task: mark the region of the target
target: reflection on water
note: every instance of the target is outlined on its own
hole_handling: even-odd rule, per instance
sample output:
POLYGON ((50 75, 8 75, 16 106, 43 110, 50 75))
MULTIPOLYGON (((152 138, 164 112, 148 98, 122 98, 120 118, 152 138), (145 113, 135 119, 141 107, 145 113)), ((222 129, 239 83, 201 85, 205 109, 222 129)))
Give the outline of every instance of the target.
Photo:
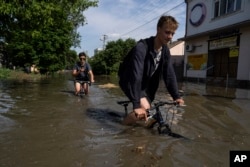
POLYGON ((1 111, 0 109, 0 114, 7 113, 12 106, 14 106, 15 101, 14 101, 8 93, 8 89, 7 91, 4 91, 4 89, 2 85, 0 83, 0 99, 1 99, 0 103, 0 107, 1 111))
MULTIPOLYGON (((101 77, 96 76, 96 83, 91 86, 90 94, 81 98, 73 95, 73 84, 70 75, 61 75, 39 81, 0 81, 0 88, 0 162, 1 166, 10 167, 16 166, 25 167, 53 167, 58 166, 62 167, 99 166, 188 166, 229 166, 229 150, 250 150, 250 135, 249 90, 226 90, 227 94, 222 93, 221 89, 209 88, 199 84, 185 83, 180 85, 184 92, 184 98, 187 106, 177 113, 173 119, 172 130, 176 133, 187 137, 192 140, 185 140, 174 138, 170 136, 159 136, 156 128, 152 129, 146 129, 141 126, 124 126, 120 123, 124 114, 124 108, 115 102, 126 99, 120 89, 113 87, 109 88, 102 86, 109 83, 117 84, 117 78, 101 77)), ((156 99, 161 100, 167 98, 164 87, 160 86, 156 99)))

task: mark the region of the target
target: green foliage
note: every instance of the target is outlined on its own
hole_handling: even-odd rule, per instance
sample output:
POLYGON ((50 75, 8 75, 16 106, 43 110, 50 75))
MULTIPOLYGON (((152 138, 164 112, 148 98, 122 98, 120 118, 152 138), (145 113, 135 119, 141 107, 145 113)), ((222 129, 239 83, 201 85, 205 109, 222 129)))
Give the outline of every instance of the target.
POLYGON ((103 74, 107 74, 107 67, 106 62, 103 61, 104 53, 104 51, 102 51, 100 52, 90 59, 88 61, 91 65, 95 75, 103 74))
POLYGON ((76 52, 76 51, 71 50, 67 53, 66 60, 66 69, 72 69, 74 65, 78 58, 78 56, 76 52))
POLYGON ((120 39, 116 41, 112 41, 107 43, 105 50, 100 52, 93 57, 90 62, 92 67, 95 74, 104 74, 108 75, 112 74, 116 74, 118 70, 120 63, 127 54, 132 47, 136 44, 136 41, 134 39, 130 39, 130 38, 125 40, 120 39))
POLYGON ((0 79, 4 79, 8 78, 9 74, 10 76, 10 71, 12 70, 1 68, 0 69, 0 79))
POLYGON ((84 0, 48 0, 44 1, 28 0, 1 0, 0 11, 0 37, 3 37, 8 44, 7 49, 9 60, 14 66, 23 66, 26 64, 36 64, 41 69, 45 69, 53 72, 64 68, 72 64, 72 58, 69 58, 68 55, 74 56, 70 50, 71 46, 79 46, 80 36, 77 32, 77 28, 85 23, 85 18, 82 12, 91 7, 97 6, 98 1, 84 0))

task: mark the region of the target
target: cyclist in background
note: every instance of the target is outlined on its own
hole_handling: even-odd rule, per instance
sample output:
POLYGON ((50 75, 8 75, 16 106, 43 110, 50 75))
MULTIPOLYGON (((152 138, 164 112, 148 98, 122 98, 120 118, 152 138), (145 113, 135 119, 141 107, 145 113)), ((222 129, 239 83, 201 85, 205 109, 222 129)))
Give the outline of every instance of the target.
POLYGON ((90 84, 94 82, 94 75, 92 71, 91 67, 89 63, 87 63, 86 59, 87 57, 85 53, 84 52, 80 52, 82 53, 79 53, 79 59, 80 61, 76 63, 74 67, 73 68, 72 74, 75 79, 74 83, 75 89, 75 95, 78 95, 80 92, 81 88, 81 84, 82 84, 83 90, 84 88, 84 93, 87 94, 89 93, 89 87, 88 83, 82 83, 80 82, 83 81, 89 81, 90 83, 90 84))

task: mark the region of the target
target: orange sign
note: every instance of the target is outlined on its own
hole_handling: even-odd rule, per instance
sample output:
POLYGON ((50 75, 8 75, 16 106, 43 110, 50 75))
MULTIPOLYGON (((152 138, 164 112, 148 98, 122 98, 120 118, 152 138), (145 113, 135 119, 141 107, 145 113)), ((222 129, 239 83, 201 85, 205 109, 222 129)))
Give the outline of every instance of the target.
POLYGON ((192 55, 188 56, 188 62, 187 69, 192 70, 202 70, 206 69, 207 61, 207 54, 202 54, 198 55, 192 55))

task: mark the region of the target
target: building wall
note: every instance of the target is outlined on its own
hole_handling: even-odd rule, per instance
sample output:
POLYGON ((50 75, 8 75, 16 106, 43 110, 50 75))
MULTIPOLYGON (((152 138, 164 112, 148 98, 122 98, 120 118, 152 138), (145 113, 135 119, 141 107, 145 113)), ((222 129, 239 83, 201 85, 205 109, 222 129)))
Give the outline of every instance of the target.
POLYGON ((213 69, 216 73, 216 78, 222 76, 223 80, 233 79, 237 80, 238 83, 242 83, 250 85, 250 49, 249 45, 250 35, 250 0, 241 0, 241 9, 237 11, 223 15, 214 18, 214 0, 186 0, 187 6, 186 28, 185 41, 185 68, 184 75, 188 78, 202 78, 207 79, 213 69), (237 40, 230 47, 230 44, 220 48, 218 47, 212 48, 214 40, 222 41, 232 37, 237 40), (219 66, 222 70, 218 73, 218 65, 209 65, 209 60, 221 58, 219 66), (237 56, 235 57, 233 53, 234 47, 239 49, 235 52, 237 56), (201 63, 199 62, 205 62, 205 58, 207 55, 207 65, 201 63), (229 61, 233 61, 236 57, 237 62, 233 64, 229 61), (200 63, 200 66, 196 66, 196 61, 200 63), (202 22, 196 20, 202 20, 201 14, 204 18, 202 22), (224 61, 228 61, 228 64, 224 64, 224 61))
POLYGON ((248 27, 243 28, 240 30, 242 34, 240 38, 240 46, 239 55, 240 53, 239 59, 239 63, 237 77, 238 80, 250 80, 250 43, 249 45, 250 39, 250 26, 248 27))
POLYGON ((170 52, 172 56, 183 56, 185 51, 184 49, 185 47, 184 48, 185 43, 183 40, 182 42, 175 46, 171 48, 170 47, 170 52))
POLYGON ((214 0, 193 0, 188 3, 187 8, 187 27, 186 34, 187 36, 196 35, 200 33, 212 31, 223 27, 232 25, 241 22, 245 21, 250 19, 250 1, 248 0, 242 0, 241 6, 241 10, 240 10, 236 12, 215 18, 214 17, 214 0), (204 21, 198 26, 194 26, 190 23, 190 19, 197 20, 200 16, 200 14, 204 14, 204 21), (199 5, 197 9, 193 8, 199 3, 203 3, 205 7, 205 11, 202 13, 199 12, 201 8, 200 7, 199 5))
POLYGON ((178 81, 182 81, 184 76, 184 63, 185 43, 184 41, 183 41, 179 43, 173 47, 170 48, 170 52, 172 57, 171 57, 174 68, 176 75, 178 81))
POLYGON ((197 78, 206 78, 206 70, 207 66, 205 69, 202 69, 198 70, 188 69, 187 65, 189 56, 204 55, 204 54, 207 55, 208 49, 208 37, 206 36, 201 36, 191 40, 187 40, 186 42, 193 47, 193 50, 185 53, 185 58, 184 62, 185 66, 185 69, 187 69, 185 76, 197 78))

